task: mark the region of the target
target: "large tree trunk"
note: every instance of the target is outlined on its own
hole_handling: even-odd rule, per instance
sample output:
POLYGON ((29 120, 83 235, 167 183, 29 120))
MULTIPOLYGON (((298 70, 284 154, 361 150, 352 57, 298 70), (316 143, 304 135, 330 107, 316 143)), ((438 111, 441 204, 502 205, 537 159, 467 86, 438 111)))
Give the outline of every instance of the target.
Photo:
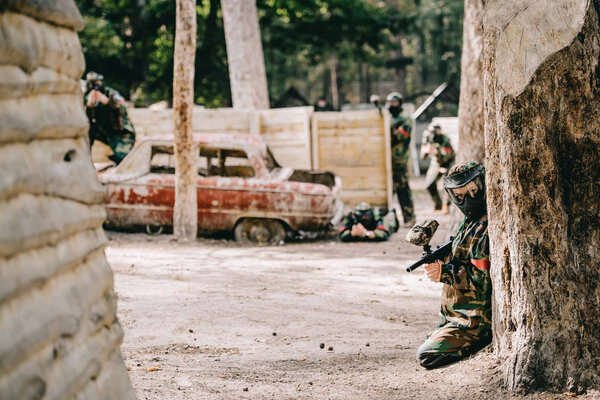
POLYGON ((195 239, 197 232, 197 197, 196 182, 198 174, 192 131, 192 115, 193 107, 195 58, 196 44, 196 0, 176 0, 176 30, 174 56, 173 103, 175 146, 176 191, 173 224, 175 236, 181 240, 190 240, 195 239))
POLYGON ((465 0, 464 9, 463 36, 461 63, 461 76, 459 110, 459 150, 457 156, 457 162, 472 161, 483 162, 485 154, 483 100, 484 93, 483 86, 483 17, 485 0, 465 0))
POLYGON ((568 0, 545 2, 531 0, 509 3, 498 0, 488 0, 484 22, 486 107, 485 116, 489 227, 494 291, 494 333, 496 347, 508 387, 574 389, 578 387, 599 386, 600 350, 598 335, 600 331, 600 174, 600 67, 599 0, 568 0))
POLYGON ((234 109, 269 109, 269 100, 262 45, 255 2, 254 0, 221 0, 227 49, 232 100, 234 109))

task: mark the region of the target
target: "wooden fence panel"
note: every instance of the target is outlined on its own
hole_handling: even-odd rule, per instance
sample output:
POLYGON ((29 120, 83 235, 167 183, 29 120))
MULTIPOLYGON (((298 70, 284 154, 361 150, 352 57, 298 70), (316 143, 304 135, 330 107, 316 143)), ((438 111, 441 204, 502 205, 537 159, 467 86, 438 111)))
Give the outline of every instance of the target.
POLYGON ((310 120, 313 111, 313 107, 296 107, 292 108, 286 108, 256 111, 256 116, 253 120, 253 126, 251 132, 256 132, 261 134, 269 146, 278 162, 282 165, 298 169, 312 169, 311 153, 310 120))
POLYGON ((368 111, 336 112, 314 112, 312 119, 313 159, 315 168, 332 171, 339 175, 342 180, 342 200, 349 206, 354 206, 363 201, 381 207, 391 208, 392 187, 391 176, 391 154, 389 132, 389 116, 386 112, 380 115, 378 111, 368 111))

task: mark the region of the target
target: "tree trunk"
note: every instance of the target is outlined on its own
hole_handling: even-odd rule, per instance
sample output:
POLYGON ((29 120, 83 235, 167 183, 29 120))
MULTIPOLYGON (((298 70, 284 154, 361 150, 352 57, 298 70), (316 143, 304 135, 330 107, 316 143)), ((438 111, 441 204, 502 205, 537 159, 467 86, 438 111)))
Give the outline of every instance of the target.
POLYGON ((337 73, 337 56, 334 54, 329 58, 328 63, 330 74, 331 91, 332 101, 332 106, 336 111, 340 109, 340 103, 337 73))
MULTIPOLYGON (((461 75, 459 109, 458 113, 459 121, 459 143, 457 151, 457 163, 472 161, 483 163, 485 158, 484 121, 483 52, 483 17, 485 0, 465 0, 464 5, 463 36, 461 63, 461 75)), ((455 234, 464 216, 456 207, 452 207, 450 221, 445 237, 449 237, 455 234)))
POLYGON ((485 96, 485 123, 489 226, 494 294, 494 336, 506 383, 511 388, 538 388, 571 389, 600 386, 600 347, 597 342, 600 329, 600 199, 600 67, 599 0, 569 0, 546 2, 531 0, 509 3, 498 0, 488 0, 484 22, 485 96))
POLYGON ((269 99, 261 38, 255 2, 254 0, 221 0, 226 40, 233 109, 269 109, 269 99))
POLYGON ((483 162, 485 155, 483 99, 484 94, 483 81, 483 16, 485 0, 465 0, 464 9, 463 36, 461 63, 461 76, 459 109, 458 113, 459 119, 459 143, 457 157, 458 162, 472 161, 483 162))
POLYGON ((194 240, 197 234, 197 197, 196 182, 198 174, 192 131, 192 115, 193 107, 196 40, 196 0, 176 0, 176 28, 174 56, 173 104, 175 147, 176 190, 173 223, 175 237, 181 240, 194 240))

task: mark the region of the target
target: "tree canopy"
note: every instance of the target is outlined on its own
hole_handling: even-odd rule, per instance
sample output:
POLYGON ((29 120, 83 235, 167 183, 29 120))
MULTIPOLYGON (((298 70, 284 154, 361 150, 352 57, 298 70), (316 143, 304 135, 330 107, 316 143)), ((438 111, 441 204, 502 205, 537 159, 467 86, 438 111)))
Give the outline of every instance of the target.
MULTIPOLYGON (((271 103, 292 86, 311 103, 321 96, 331 98, 329 58, 335 57, 341 102, 364 102, 377 82, 395 82, 409 99, 426 95, 444 81, 459 82, 463 0, 257 0, 271 103)), ((140 106, 163 100, 171 100, 172 85, 175 2, 168 0, 76 0, 87 26, 80 34, 88 69, 104 73, 108 85, 116 88, 125 96, 140 106)), ((219 0, 200 0, 196 6, 198 23, 195 91, 195 101, 207 107, 219 107, 231 105, 223 24, 219 0)))

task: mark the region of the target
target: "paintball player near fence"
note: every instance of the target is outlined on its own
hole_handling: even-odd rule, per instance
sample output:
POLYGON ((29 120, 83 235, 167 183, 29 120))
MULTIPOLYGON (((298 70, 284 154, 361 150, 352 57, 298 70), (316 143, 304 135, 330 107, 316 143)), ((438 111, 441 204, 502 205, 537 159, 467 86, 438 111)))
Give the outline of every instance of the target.
POLYGON ((397 195, 399 203, 403 216, 404 223, 408 225, 414 224, 415 218, 412 195, 409 185, 407 174, 410 154, 411 124, 409 119, 401 115, 402 109, 403 98, 401 94, 397 92, 392 92, 386 98, 386 100, 391 117, 391 130, 392 172, 394 189, 397 195))
POLYGON ((488 223, 486 206, 485 173, 483 165, 473 162, 453 166, 444 180, 445 187, 452 201, 465 216, 452 243, 452 252, 445 262, 439 261, 425 266, 427 276, 435 282, 443 282, 442 302, 440 311, 441 322, 438 328, 431 333, 423 345, 418 349, 417 356, 419 363, 426 368, 434 368, 449 364, 476 352, 490 343, 492 339, 491 320, 491 281, 489 275, 489 242, 487 230, 488 223))
POLYGON ((421 149, 424 158, 431 157, 431 161, 426 176, 426 187, 431 196, 434 203, 434 210, 441 210, 446 215, 449 211, 450 199, 446 196, 446 201, 442 205, 442 199, 439 194, 437 188, 437 184, 440 179, 445 176, 448 170, 453 164, 455 160, 455 152, 451 144, 449 137, 443 134, 439 125, 434 125, 429 133, 424 136, 424 143, 421 149))
POLYGON ((354 211, 350 212, 344 219, 342 227, 339 234, 340 240, 345 242, 358 241, 386 241, 392 233, 396 232, 398 228, 398 223, 395 212, 393 209, 383 218, 379 209, 371 207, 367 202, 361 202, 354 211))
POLYGON ((91 148, 95 140, 105 143, 110 147, 113 153, 109 158, 118 165, 131 150, 135 142, 135 130, 128 116, 124 98, 116 90, 104 85, 104 79, 103 75, 93 72, 89 72, 86 76, 87 85, 84 97, 85 110, 90 123, 89 136, 91 148))

